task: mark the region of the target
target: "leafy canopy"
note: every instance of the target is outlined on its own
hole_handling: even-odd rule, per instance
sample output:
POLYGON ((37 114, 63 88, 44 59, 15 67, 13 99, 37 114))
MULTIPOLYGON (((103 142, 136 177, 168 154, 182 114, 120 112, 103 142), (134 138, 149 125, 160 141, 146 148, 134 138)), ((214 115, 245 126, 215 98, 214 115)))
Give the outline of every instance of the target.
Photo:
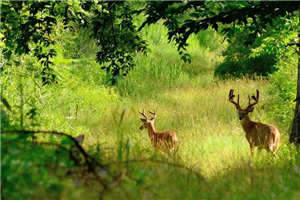
POLYGON ((65 28, 71 27, 73 22, 82 27, 89 27, 93 30, 91 34, 86 36, 94 38, 98 47, 97 56, 97 61, 102 65, 102 69, 106 71, 111 84, 115 84, 119 78, 127 75, 129 71, 134 65, 133 57, 139 52, 146 53, 146 43, 138 33, 144 26, 155 23, 162 19, 168 30, 168 37, 169 41, 174 41, 177 45, 178 51, 184 61, 190 61, 190 55, 186 52, 187 40, 191 34, 196 33, 209 27, 218 30, 222 23, 222 31, 230 37, 232 33, 232 26, 239 25, 245 25, 251 23, 251 31, 249 31, 248 39, 244 44, 250 44, 254 42, 256 37, 260 35, 267 26, 271 24, 273 19, 282 16, 291 15, 294 11, 299 10, 299 2, 254 2, 250 1, 244 2, 218 2, 196 1, 172 2, 168 1, 156 2, 148 1, 143 3, 124 1, 15 1, 1 1, 2 12, 1 19, 2 23, 1 36, 3 40, 2 46, 4 55, 6 60, 11 60, 12 55, 31 54, 39 59, 41 63, 44 67, 42 71, 43 79, 43 83, 47 84, 55 80, 55 74, 51 69, 51 60, 56 54, 53 45, 55 42, 55 37, 54 30, 60 20, 63 21, 65 28), (137 27, 133 20, 142 13, 146 18, 140 27, 137 27))

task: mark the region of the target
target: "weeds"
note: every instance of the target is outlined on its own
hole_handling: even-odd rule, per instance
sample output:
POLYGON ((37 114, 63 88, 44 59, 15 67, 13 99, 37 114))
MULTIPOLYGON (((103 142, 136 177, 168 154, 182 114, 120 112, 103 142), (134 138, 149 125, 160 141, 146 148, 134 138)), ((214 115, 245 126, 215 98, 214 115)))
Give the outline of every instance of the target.
MULTIPOLYGON (((137 55, 136 66, 115 88, 105 87, 105 75, 98 64, 87 59, 76 60, 59 58, 55 61, 59 74, 59 84, 43 87, 34 78, 34 70, 23 73, 24 90, 21 96, 25 98, 33 96, 32 100, 24 103, 24 112, 28 113, 32 107, 37 108, 35 118, 40 124, 32 124, 29 115, 25 115, 22 124, 26 127, 32 127, 41 129, 66 131, 75 134, 85 134, 85 141, 83 146, 91 155, 105 163, 120 163, 116 171, 126 169, 126 176, 122 176, 120 187, 113 187, 111 191, 104 196, 108 199, 245 199, 299 199, 299 154, 295 147, 288 143, 289 118, 285 116, 279 127, 282 137, 277 159, 273 158, 266 152, 256 153, 255 159, 250 159, 250 150, 237 116, 235 109, 228 101, 228 91, 234 88, 241 96, 241 105, 247 105, 246 97, 257 89, 261 90, 261 99, 251 116, 253 120, 278 125, 278 108, 274 112, 272 103, 274 87, 270 90, 270 81, 261 78, 251 79, 246 77, 239 79, 218 80, 213 77, 215 66, 223 60, 214 45, 214 51, 200 47, 196 37, 191 37, 189 51, 192 57, 192 62, 188 64, 182 62, 173 45, 168 43, 166 38, 161 36, 164 32, 162 26, 158 32, 152 25, 144 35, 152 39, 149 45, 152 52, 148 55, 137 55), (171 160, 153 149, 147 133, 139 131, 140 123, 138 111, 142 108, 159 112, 157 127, 162 130, 174 130, 179 138, 179 151, 180 159, 175 162, 176 167, 166 164, 171 160)), ((20 123, 19 117, 14 115, 21 105, 17 87, 17 68, 11 68, 7 75, 1 77, 3 87, 2 94, 9 102, 12 111, 7 110, 9 121, 4 113, 1 117, 2 124, 11 129, 20 123)), ((86 187, 78 187, 66 180, 61 188, 54 184, 42 189, 36 187, 32 192, 47 197, 50 190, 54 195, 47 198, 62 199, 95 199, 97 196, 91 184, 86 187)), ((20 191, 25 182, 17 177, 28 169, 31 174, 37 174, 41 172, 26 165, 17 170, 8 171, 13 178, 6 188, 13 184, 20 191)), ((58 182, 45 175, 32 179, 32 184, 44 179, 58 182)), ((37 68, 29 59, 25 57, 25 65, 37 68)), ((277 75, 276 84, 285 78, 277 75)), ((207 36, 200 44, 209 44, 207 36)), ((52 141, 56 138, 37 138, 52 141)), ((46 154, 45 150, 40 150, 41 154, 46 154)), ((18 191, 11 187, 13 192, 18 191)))

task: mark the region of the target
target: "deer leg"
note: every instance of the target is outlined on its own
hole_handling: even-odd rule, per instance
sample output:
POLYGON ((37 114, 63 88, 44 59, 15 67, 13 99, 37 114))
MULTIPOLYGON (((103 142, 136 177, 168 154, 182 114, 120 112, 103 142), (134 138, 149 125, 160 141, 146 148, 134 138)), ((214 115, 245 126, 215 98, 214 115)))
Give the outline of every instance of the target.
POLYGON ((154 142, 153 145, 155 149, 159 146, 158 145, 157 142, 154 142))
POLYGON ((251 145, 250 146, 251 157, 255 156, 254 155, 254 147, 255 146, 251 145))
POLYGON ((269 147, 270 154, 271 152, 272 154, 272 155, 274 158, 277 157, 276 150, 277 150, 275 146, 273 145, 275 144, 271 144, 269 147))
POLYGON ((152 140, 153 147, 156 148, 157 148, 158 145, 157 144, 158 142, 156 138, 154 137, 152 140))

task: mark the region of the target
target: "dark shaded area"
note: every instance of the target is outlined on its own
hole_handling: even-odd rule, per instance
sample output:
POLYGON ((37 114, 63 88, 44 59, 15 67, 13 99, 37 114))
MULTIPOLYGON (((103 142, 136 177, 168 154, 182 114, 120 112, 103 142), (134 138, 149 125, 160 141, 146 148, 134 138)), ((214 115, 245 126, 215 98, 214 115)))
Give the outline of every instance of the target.
POLYGON ((228 59, 224 59, 226 60, 216 68, 214 75, 219 77, 222 78, 233 78, 231 77, 240 78, 246 76, 251 77, 254 75, 267 77, 269 75, 273 73, 278 70, 276 66, 274 65, 277 63, 277 59, 275 55, 267 54, 263 55, 260 55, 256 57, 247 59, 248 60, 236 61, 228 59))

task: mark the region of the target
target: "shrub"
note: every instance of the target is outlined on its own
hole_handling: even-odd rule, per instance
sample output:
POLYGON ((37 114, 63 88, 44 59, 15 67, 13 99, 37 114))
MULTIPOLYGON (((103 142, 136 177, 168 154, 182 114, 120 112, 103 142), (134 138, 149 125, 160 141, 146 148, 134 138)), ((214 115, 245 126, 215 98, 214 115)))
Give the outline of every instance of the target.
POLYGON ((295 55, 290 57, 288 62, 282 60, 278 65, 280 66, 279 70, 270 77, 270 86, 268 91, 273 97, 269 103, 270 108, 269 116, 276 119, 280 122, 282 127, 290 127, 293 119, 294 110, 295 104, 294 99, 296 98, 297 76, 297 68, 295 67, 297 64, 297 56, 295 55))
POLYGON ((278 60, 276 56, 271 54, 263 54, 256 57, 252 57, 248 60, 246 60, 244 64, 244 68, 243 68, 246 72, 246 74, 251 74, 249 75, 255 74, 263 76, 268 76, 268 75, 273 73, 278 70, 277 65, 276 67, 277 60, 278 60))
POLYGON ((237 61, 235 61, 227 59, 217 67, 214 74, 216 75, 214 76, 222 77, 224 78, 228 76, 239 77, 241 77, 243 75, 243 71, 244 71, 242 67, 244 67, 237 61))
POLYGON ((227 49, 222 53, 225 57, 226 55, 225 62, 218 66, 215 71, 215 75, 223 77, 227 74, 234 77, 239 77, 245 75, 250 75, 255 74, 263 76, 268 76, 278 70, 278 62, 291 51, 289 44, 293 42, 297 36, 298 18, 292 16, 288 18, 278 18, 273 20, 272 23, 267 25, 266 29, 262 31, 253 38, 253 27, 256 23, 245 26, 235 26, 228 34, 230 44, 227 49))
POLYGON ((225 59, 225 61, 218 66, 215 71, 215 76, 217 76, 223 78, 230 77, 234 77, 239 78, 246 75, 251 75, 268 76, 278 70, 277 65, 276 67, 277 60, 276 56, 269 54, 263 54, 258 56, 254 57, 241 61, 237 61, 233 60, 230 58, 225 59))

